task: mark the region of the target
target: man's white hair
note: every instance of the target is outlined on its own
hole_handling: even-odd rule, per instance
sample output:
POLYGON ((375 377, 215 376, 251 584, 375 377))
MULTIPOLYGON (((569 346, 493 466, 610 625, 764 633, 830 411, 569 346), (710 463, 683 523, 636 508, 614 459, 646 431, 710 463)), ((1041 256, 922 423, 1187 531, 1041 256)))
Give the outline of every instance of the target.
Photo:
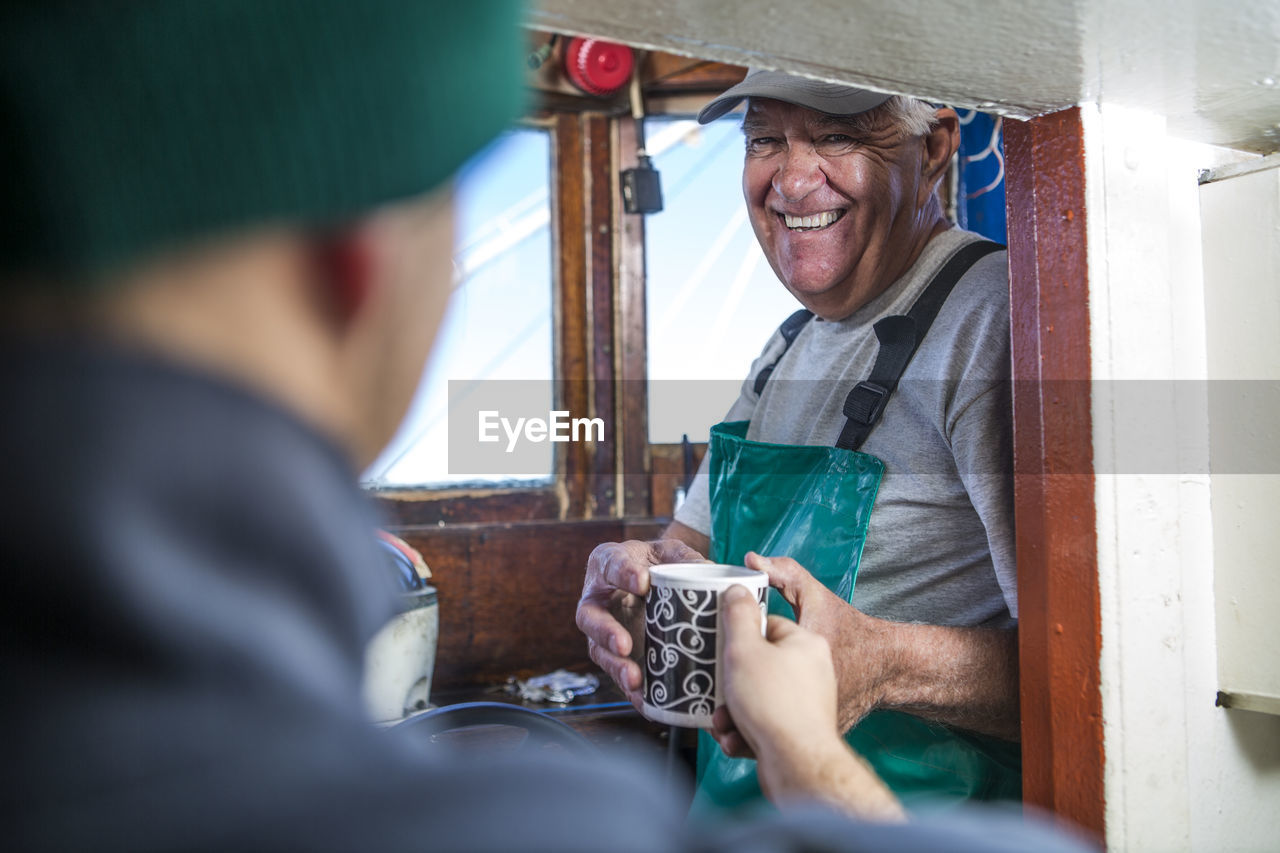
POLYGON ((913 136, 925 135, 939 123, 936 113, 936 107, 924 101, 907 96, 895 95, 880 107, 897 123, 904 133, 913 136))
POLYGON ((905 136, 923 136, 939 123, 936 114, 936 108, 927 102, 909 96, 895 95, 879 106, 850 118, 854 131, 866 132, 882 126, 886 121, 893 122, 905 136))

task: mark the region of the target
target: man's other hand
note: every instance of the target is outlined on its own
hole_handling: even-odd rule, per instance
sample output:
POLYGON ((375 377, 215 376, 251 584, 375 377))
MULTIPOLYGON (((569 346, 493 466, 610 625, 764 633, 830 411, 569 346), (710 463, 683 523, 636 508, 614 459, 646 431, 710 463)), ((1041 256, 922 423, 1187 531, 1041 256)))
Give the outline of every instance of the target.
POLYGON ((576 624, 587 637, 590 657, 602 669, 611 676, 631 702, 639 709, 642 704, 643 677, 639 662, 643 653, 644 600, 649 590, 649 567, 657 564, 704 561, 704 556, 678 539, 665 539, 652 542, 632 541, 600 544, 588 558, 583 590, 576 612, 576 624))

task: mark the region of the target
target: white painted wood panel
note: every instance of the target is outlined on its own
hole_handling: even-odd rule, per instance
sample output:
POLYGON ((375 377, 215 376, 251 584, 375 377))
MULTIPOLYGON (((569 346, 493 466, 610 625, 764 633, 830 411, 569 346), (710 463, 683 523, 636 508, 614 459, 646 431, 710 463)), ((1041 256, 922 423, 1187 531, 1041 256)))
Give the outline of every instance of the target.
POLYGON ((1218 177, 1200 186, 1210 398, 1210 453, 1219 685, 1233 707, 1280 714, 1280 363, 1280 162, 1271 157, 1244 173, 1218 177))

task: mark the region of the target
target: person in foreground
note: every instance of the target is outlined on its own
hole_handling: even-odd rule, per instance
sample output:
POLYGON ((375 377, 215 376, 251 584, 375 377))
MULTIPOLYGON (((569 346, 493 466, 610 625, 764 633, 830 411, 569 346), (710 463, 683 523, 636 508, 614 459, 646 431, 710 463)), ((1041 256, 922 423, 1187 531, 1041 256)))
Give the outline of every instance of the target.
MULTIPOLYGON (((456 755, 369 725, 359 697, 363 645, 391 612, 372 516, 354 478, 393 432, 415 386, 451 284, 450 174, 519 112, 522 42, 511 5, 377 0, 361 3, 272 0, 157 0, 145 3, 7 3, 0 15, 0 117, 10 178, 0 192, 0 393, 5 401, 0 546, 9 582, 1 602, 5 737, 0 835, 8 849, 595 850, 735 850, 743 836, 689 826, 657 773, 621 756, 585 761, 561 754, 506 761, 456 755)), ((736 733, 758 754, 769 794, 795 812, 754 823, 753 849, 897 849, 902 843, 1079 849, 1043 828, 1005 822, 1002 836, 961 824, 890 827, 898 804, 836 735, 832 662, 822 639, 776 621, 761 638, 753 607, 729 596, 729 706, 736 733), (851 822, 830 807, 880 821, 851 822)))
MULTIPOLYGON (((712 428, 707 454, 686 499, 659 542, 604 543, 589 558, 577 618, 594 660, 638 703, 642 678, 637 609, 648 588, 649 565, 706 558, 766 570, 776 591, 772 607, 829 640, 838 674, 839 727, 908 808, 1021 796, 1007 265, 1003 248, 949 223, 937 190, 960 141, 957 114, 916 100, 756 68, 700 112, 699 121, 714 120, 745 99, 742 191, 756 238, 783 286, 804 306, 769 339, 722 423, 712 428)), ((749 753, 727 729, 700 736, 697 808, 721 812, 754 803, 760 795, 749 753)))

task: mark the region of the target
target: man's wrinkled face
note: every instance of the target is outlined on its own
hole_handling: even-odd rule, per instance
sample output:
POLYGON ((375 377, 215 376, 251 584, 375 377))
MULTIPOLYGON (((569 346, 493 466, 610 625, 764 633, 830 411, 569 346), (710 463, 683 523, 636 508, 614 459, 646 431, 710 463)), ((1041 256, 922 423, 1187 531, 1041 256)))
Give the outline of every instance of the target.
POLYGON ((924 153, 922 138, 903 135, 890 121, 875 122, 870 130, 856 131, 851 121, 771 99, 751 98, 743 125, 746 146, 743 187, 752 226, 767 259, 782 282, 804 305, 826 319, 842 319, 884 291, 912 262, 921 245, 921 211, 930 193, 922 193, 924 153))

